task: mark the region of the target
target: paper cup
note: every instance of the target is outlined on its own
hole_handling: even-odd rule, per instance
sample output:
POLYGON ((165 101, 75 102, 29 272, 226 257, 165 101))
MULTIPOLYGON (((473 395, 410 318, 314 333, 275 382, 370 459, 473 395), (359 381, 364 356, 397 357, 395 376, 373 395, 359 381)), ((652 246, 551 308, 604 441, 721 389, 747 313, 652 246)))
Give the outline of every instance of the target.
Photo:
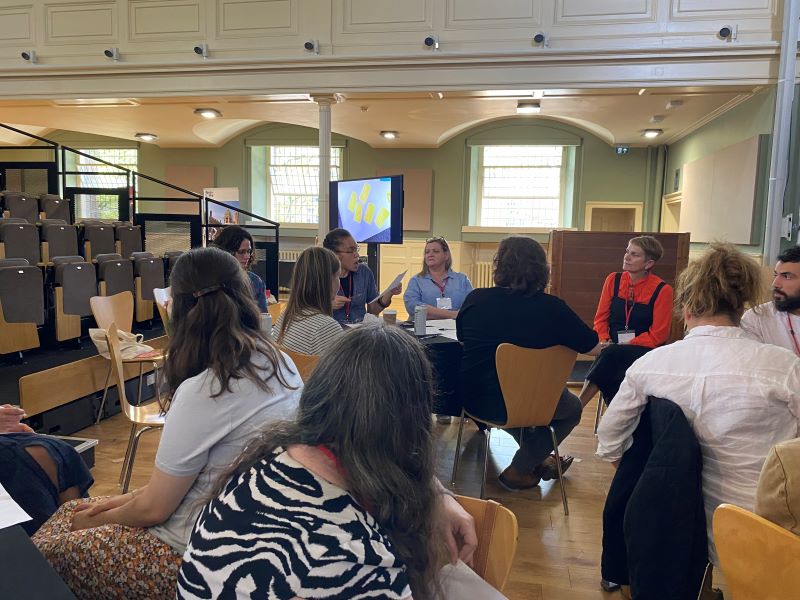
POLYGON ((397 316, 397 311, 392 309, 383 311, 383 318, 385 323, 392 325, 396 324, 397 316))

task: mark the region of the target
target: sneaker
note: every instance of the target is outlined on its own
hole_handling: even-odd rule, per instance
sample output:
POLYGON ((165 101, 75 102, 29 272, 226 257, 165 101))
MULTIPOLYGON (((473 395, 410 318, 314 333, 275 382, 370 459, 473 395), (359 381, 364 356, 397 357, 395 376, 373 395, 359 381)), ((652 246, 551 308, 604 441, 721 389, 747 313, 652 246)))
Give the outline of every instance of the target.
POLYGON ((438 424, 451 424, 452 422, 452 416, 448 415, 436 415, 436 420, 438 424))
POLYGON ((537 474, 529 472, 524 472, 511 465, 498 476, 499 483, 506 489, 510 491, 518 491, 532 488, 538 486, 541 478, 537 474))

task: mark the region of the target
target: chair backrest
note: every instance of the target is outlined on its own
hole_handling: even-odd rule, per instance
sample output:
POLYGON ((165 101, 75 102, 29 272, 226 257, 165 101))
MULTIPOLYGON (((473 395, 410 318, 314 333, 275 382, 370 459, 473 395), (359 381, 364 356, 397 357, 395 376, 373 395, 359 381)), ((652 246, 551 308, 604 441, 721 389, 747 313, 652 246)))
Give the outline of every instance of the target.
POLYGON ((474 519, 478 540, 478 545, 473 558, 473 569, 488 583, 501 592, 504 588, 516 553, 518 537, 518 523, 514 513, 496 502, 461 496, 455 498, 474 519))
POLYGON ((134 284, 133 265, 130 260, 124 258, 105 260, 101 263, 98 257, 98 280, 104 282, 105 286, 104 295, 114 295, 126 291, 134 289, 134 284))
MULTIPOLYGON (((87 317, 92 314, 90 302, 91 298, 97 295, 97 285, 94 266, 90 263, 81 261, 61 262, 55 266, 55 285, 62 287, 63 299, 63 310, 65 314, 87 317)), ((75 257, 65 257, 70 259, 75 257)))
POLYGON ((115 252, 114 228, 109 224, 84 221, 83 234, 85 241, 91 242, 91 256, 86 257, 87 260, 95 259, 98 254, 113 253, 115 252))
POLYGON ((577 357, 577 352, 563 346, 555 346, 543 349, 526 348, 507 343, 503 343, 498 346, 496 353, 496 368, 506 408, 507 416, 505 427, 531 426, 546 426, 551 422, 557 405, 577 357))
POLYGON ((90 299, 90 305, 98 327, 102 329, 108 329, 110 325, 115 324, 116 327, 126 332, 131 332, 134 306, 133 293, 126 291, 112 296, 95 296, 90 299))
POLYGON ((69 222, 71 217, 69 207, 69 202, 54 194, 44 194, 39 199, 39 207, 41 212, 45 213, 47 219, 62 219, 66 222, 69 222))
POLYGON ((152 291, 156 306, 166 333, 169 338, 171 334, 169 314, 166 305, 163 300, 170 297, 170 293, 169 288, 154 288, 152 291))
POLYGON ((21 266, 31 266, 28 260, 24 258, 5 258, 0 260, 0 267, 21 266))
POLYGON ((319 355, 310 355, 293 351, 281 346, 281 350, 291 358, 297 368, 300 375, 303 381, 306 382, 315 368, 319 360, 319 355))
POLYGON ((116 240, 120 242, 120 254, 125 258, 130 258, 133 253, 142 252, 143 246, 141 226, 134 226, 127 223, 121 223, 115 226, 115 234, 116 240))
POLYGON ((5 256, 9 258, 24 258, 28 260, 31 265, 36 265, 40 260, 40 241, 37 226, 29 223, 9 223, 5 222, 0 225, 0 240, 5 244, 5 256))
POLYGON ((5 192, 4 197, 5 208, 9 211, 11 217, 21 218, 32 224, 36 223, 39 215, 37 198, 33 195, 20 192, 5 192))
POLYGON ((48 242, 49 246, 49 257, 52 262, 53 257, 64 256, 72 256, 78 254, 78 243, 77 228, 72 225, 68 225, 64 223, 48 223, 42 222, 42 241, 48 242))
POLYGON ((728 590, 724 596, 733 600, 785 600, 798 597, 800 593, 800 569, 797 564, 800 559, 800 537, 744 509, 728 504, 722 504, 715 510, 713 520, 713 534, 717 552, 728 590))
POLYGON ((118 336, 118 330, 115 323, 111 322, 107 327, 103 327, 106 331, 107 342, 109 350, 110 366, 112 372, 116 383, 121 410, 129 419, 134 420, 135 416, 135 411, 133 406, 128 403, 125 391, 125 385, 124 368, 118 336))
POLYGON ((277 323, 278 318, 286 306, 286 302, 276 302, 278 303, 268 304, 268 311, 272 319, 273 323, 277 323))
POLYGON ((2 303, 4 319, 10 323, 34 323, 38 325, 43 325, 45 320, 45 308, 43 292, 43 279, 42 270, 35 266, 8 266, 0 268, 0 303, 2 303))

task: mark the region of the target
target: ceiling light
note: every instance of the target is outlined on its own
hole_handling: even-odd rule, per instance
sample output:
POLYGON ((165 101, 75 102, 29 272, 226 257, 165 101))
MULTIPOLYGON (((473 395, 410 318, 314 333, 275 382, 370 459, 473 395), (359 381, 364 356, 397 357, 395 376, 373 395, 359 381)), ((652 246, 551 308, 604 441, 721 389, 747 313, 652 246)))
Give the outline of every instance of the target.
POLYGON ((638 95, 640 96, 644 95, 646 92, 647 91, 646 88, 641 88, 640 90, 639 88, 638 95))
POLYGON ((671 110, 682 106, 684 102, 682 101, 684 100, 675 99, 667 102, 665 106, 666 110, 671 110))
POLYGON ((520 100, 517 104, 517 108, 516 110, 517 114, 536 114, 540 112, 541 108, 540 102, 537 100, 520 100))
POLYGON ((158 139, 158 136, 155 134, 143 132, 135 133, 135 137, 143 141, 148 142, 152 142, 158 139))
POLYGON ((380 132, 380 134, 384 139, 391 140, 397 139, 399 136, 397 131, 388 130, 384 130, 380 132))
POLYGON ((430 95, 431 98, 440 100, 444 98, 444 94, 441 92, 431 92, 430 95))
POLYGON ((642 131, 642 135, 646 138, 651 139, 657 137, 663 133, 663 129, 646 129, 642 131))
POLYGON ((650 119, 650 123, 654 123, 655 124, 660 123, 664 121, 664 115, 653 115, 650 119))
POLYGON ((194 110, 194 114, 200 115, 202 117, 206 119, 213 119, 221 117, 222 113, 218 110, 211 108, 198 108, 194 110))

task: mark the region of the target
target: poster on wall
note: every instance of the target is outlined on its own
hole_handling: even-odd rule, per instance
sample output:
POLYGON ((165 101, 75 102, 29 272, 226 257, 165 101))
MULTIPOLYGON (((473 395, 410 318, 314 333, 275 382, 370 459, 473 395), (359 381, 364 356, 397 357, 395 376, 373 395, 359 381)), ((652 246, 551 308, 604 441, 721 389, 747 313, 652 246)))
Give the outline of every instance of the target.
POLYGON ((208 241, 213 240, 216 236, 219 229, 216 225, 240 224, 240 214, 236 209, 240 208, 239 187, 230 187, 226 188, 204 188, 203 192, 204 196, 204 203, 208 210, 208 220, 207 237, 208 241), (205 202, 206 199, 214 200, 218 202, 222 202, 229 206, 221 206, 217 204, 209 202, 205 202))

